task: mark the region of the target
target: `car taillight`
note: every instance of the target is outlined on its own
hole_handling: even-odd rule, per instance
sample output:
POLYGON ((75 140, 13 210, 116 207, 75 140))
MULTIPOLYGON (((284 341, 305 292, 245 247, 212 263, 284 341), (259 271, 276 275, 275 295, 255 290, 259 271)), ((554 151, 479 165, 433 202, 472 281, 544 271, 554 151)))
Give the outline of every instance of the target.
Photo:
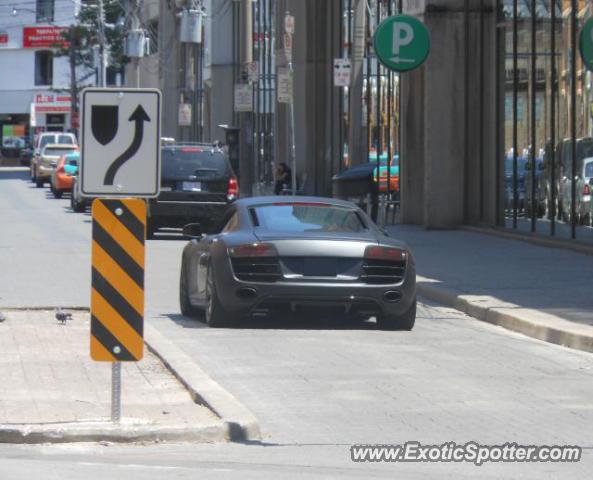
POLYGON ((65 170, 64 166, 60 166, 57 170, 57 173, 64 173, 65 171, 65 170))
POLYGON ((589 185, 585 183, 583 191, 583 195, 589 195, 591 194, 591 190, 589 185))
POLYGON ((231 177, 228 182, 227 193, 227 199, 230 201, 235 200, 238 196, 238 189, 239 191, 238 182, 236 178, 237 177, 231 177))
POLYGON ((365 250, 365 258, 370 259, 380 260, 397 261, 405 261, 406 257, 406 252, 401 249, 392 247, 376 246, 368 246, 365 250))
POLYGON ((229 255, 234 258, 251 257, 277 257, 278 253, 274 245, 266 243, 254 243, 248 244, 241 245, 234 247, 228 248, 229 255))

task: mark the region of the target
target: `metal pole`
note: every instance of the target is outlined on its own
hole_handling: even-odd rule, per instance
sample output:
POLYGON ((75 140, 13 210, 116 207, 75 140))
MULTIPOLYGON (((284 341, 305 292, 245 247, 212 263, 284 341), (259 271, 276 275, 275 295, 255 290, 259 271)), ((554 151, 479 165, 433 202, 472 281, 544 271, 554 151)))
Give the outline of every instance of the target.
POLYGON ((518 51, 518 33, 517 29, 518 15, 518 0, 514 0, 513 5, 513 30, 512 34, 513 38, 513 128, 512 134, 513 138, 513 177, 512 181, 513 197, 513 229, 517 229, 518 185, 518 169, 517 160, 518 138, 518 100, 517 96, 518 82, 518 64, 517 59, 518 51))
MULTIPOLYGON (((294 90, 293 92, 293 97, 290 103, 290 127, 291 149, 291 167, 292 173, 291 177, 292 183, 291 187, 293 195, 296 195, 296 158, 295 135, 294 101, 294 90)), ((289 60, 288 66, 292 82, 293 82, 293 89, 294 87, 294 74, 292 58, 292 53, 289 60)), ((285 17, 291 14, 287 9, 285 17)))
POLYGON ((112 363, 112 380, 111 403, 111 421, 114 423, 119 423, 121 418, 121 362, 116 361, 112 363))
POLYGON ((532 52, 531 59, 531 70, 530 74, 531 80, 531 114, 530 118, 531 122, 531 170, 530 174, 531 178, 531 190, 530 194, 531 198, 530 212, 531 218, 531 232, 535 232, 536 228, 536 201, 535 197, 536 187, 536 126, 536 63, 537 59, 536 52, 536 1, 532 0, 531 5, 531 48, 532 52))
POLYGON ((571 111, 570 115, 571 123, 571 158, 572 162, 570 176, 571 174, 571 207, 570 211, 571 221, 571 238, 576 239, 576 183, 577 167, 576 144, 576 85, 577 77, 576 72, 577 66, 576 62, 577 58, 576 52, 577 46, 577 0, 571 0, 571 27, 570 31, 571 41, 571 69, 570 73, 571 85, 571 111))
POLYGON ((550 234, 555 236, 556 218, 556 201, 557 197, 556 186, 556 173, 555 169, 556 165, 555 149, 556 125, 556 84, 557 80, 556 61, 556 1, 553 0, 551 7, 551 36, 550 40, 551 52, 551 87, 550 124, 550 130, 551 144, 550 149, 551 163, 549 167, 551 170, 551 176, 550 180, 551 188, 551 201, 547 208, 552 210, 546 213, 550 218, 550 234))
POLYGON ((106 76, 107 62, 106 39, 105 34, 104 15, 103 0, 98 0, 99 10, 98 14, 100 41, 100 87, 106 87, 106 76))
MULTIPOLYGON (((239 112, 240 129, 239 168, 241 194, 244 196, 251 196, 253 189, 253 112, 239 112)), ((243 0, 240 4, 240 46, 239 50, 241 67, 239 83, 247 83, 247 78, 248 66, 253 62, 253 13, 251 0, 243 0)))

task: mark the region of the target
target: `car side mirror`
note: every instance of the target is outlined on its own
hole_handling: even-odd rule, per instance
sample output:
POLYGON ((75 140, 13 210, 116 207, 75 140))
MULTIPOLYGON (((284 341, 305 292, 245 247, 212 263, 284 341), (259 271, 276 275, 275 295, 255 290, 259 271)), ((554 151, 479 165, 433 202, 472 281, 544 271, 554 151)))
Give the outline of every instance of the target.
POLYGON ((189 223, 191 224, 187 224, 183 227, 182 232, 185 237, 197 239, 202 237, 202 232, 201 225, 198 223, 189 223))

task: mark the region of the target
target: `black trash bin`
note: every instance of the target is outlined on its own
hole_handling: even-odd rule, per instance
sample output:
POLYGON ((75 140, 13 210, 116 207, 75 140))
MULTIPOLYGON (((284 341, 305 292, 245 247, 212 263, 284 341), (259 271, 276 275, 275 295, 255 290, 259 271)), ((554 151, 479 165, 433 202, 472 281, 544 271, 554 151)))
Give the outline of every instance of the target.
POLYGON ((333 176, 332 181, 332 197, 350 201, 359 205, 362 209, 366 210, 366 199, 368 194, 370 194, 372 207, 371 214, 373 221, 377 221, 379 191, 377 183, 373 180, 374 171, 377 166, 376 162, 356 165, 333 176))

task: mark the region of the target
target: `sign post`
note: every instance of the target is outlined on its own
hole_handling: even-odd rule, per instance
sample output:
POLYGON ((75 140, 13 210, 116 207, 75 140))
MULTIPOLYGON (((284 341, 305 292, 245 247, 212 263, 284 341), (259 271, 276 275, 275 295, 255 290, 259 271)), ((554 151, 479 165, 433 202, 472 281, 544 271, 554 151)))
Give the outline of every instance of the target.
POLYGON ((156 90, 128 89, 102 89, 90 88, 82 91, 81 166, 81 195, 95 198, 92 205, 92 268, 90 354, 94 361, 112 362, 111 420, 118 423, 121 418, 121 361, 141 361, 143 354, 145 239, 146 235, 147 207, 144 199, 157 196, 160 190, 160 92, 156 90))

